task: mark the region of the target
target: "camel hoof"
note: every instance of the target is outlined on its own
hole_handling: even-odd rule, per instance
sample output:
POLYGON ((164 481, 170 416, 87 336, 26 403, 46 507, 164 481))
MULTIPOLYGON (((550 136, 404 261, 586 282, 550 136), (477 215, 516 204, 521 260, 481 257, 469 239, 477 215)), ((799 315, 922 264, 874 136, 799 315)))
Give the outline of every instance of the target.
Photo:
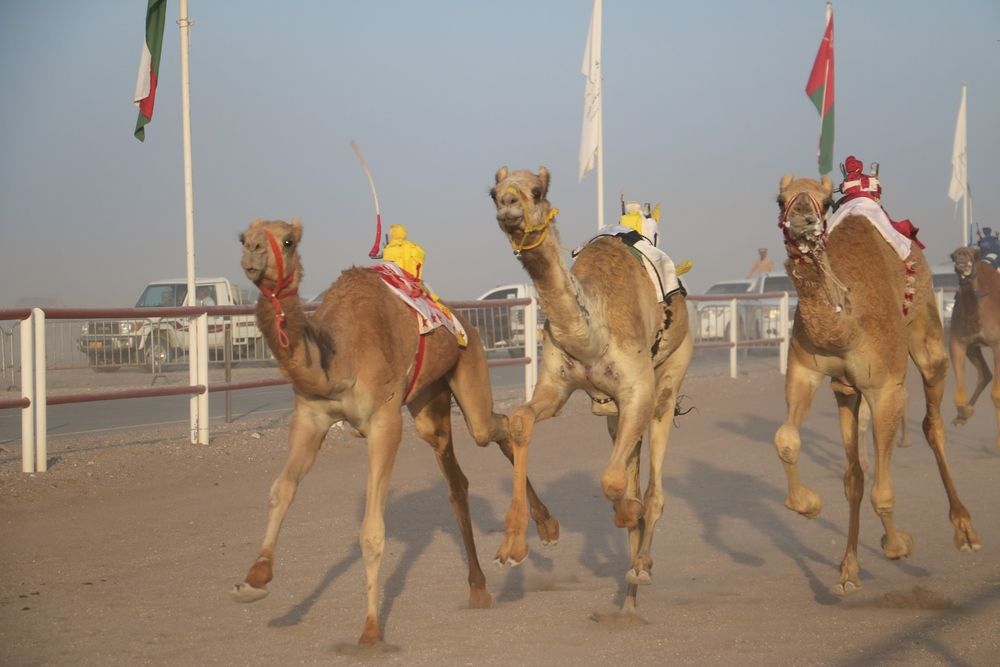
POLYGON ((255 602, 268 596, 269 592, 267 589, 254 587, 247 582, 235 585, 230 591, 230 595, 231 599, 237 602, 246 603, 255 602))
POLYGON ((839 597, 845 597, 860 589, 860 585, 848 580, 849 581, 840 582, 834 587, 833 594, 839 597))
POLYGON ((526 559, 526 557, 519 560, 509 557, 505 559, 501 558, 499 555, 494 558, 494 564, 498 569, 502 569, 506 566, 510 566, 512 568, 520 566, 526 559))
POLYGON ((506 565, 513 567, 517 567, 526 560, 529 550, 526 542, 522 536, 518 536, 505 542, 498 551, 494 559, 494 563, 501 569, 506 565))
POLYGON ((913 544, 912 538, 909 534, 902 531, 896 531, 896 538, 890 541, 887 535, 882 535, 881 544, 885 557, 893 560, 910 556, 912 552, 913 544))
POLYGON ((475 609, 488 609, 492 607, 492 598, 489 592, 485 589, 471 590, 470 593, 469 607, 475 609))
POLYGON ((982 546, 978 535, 972 527, 970 522, 966 520, 957 525, 954 534, 954 544, 962 552, 978 551, 982 546))
POLYGON ((550 517, 536 524, 537 531, 542 544, 545 546, 552 546, 558 544, 560 529, 558 520, 554 517, 550 517))
POLYGON ((811 520, 820 514, 822 507, 822 503, 818 495, 808 488, 803 487, 794 495, 789 495, 786 499, 785 506, 811 520))
POLYGON ((648 585, 652 583, 651 573, 647 570, 643 570, 639 571, 635 569, 630 569, 626 574, 626 580, 629 584, 640 585, 648 585))

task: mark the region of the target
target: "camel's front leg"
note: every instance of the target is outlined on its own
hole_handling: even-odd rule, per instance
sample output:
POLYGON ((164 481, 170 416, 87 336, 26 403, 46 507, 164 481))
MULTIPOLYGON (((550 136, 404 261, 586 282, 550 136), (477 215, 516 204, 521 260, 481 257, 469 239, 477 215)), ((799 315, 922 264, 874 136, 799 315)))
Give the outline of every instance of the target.
POLYGON ((268 520, 263 543, 258 556, 242 583, 235 586, 230 593, 233 599, 240 602, 253 602, 267 596, 266 586, 273 576, 274 551, 283 519, 294 498, 299 482, 309 471, 325 436, 334 421, 327 416, 310 410, 305 403, 297 399, 289 434, 289 453, 283 470, 270 488, 268 520))
POLYGON ((528 516, 526 504, 527 482, 527 455, 534 424, 555 415, 563 406, 570 395, 568 387, 561 383, 552 381, 544 375, 536 387, 529 403, 519 407, 511 414, 509 420, 511 441, 513 448, 513 487, 511 503, 505 519, 505 533, 503 541, 496 554, 495 561, 498 565, 518 565, 527 557, 528 547, 525 538, 528 516))
POLYGON ((399 404, 394 401, 383 405, 372 418, 368 441, 369 464, 364 515, 361 526, 360 539, 366 577, 367 609, 360 644, 374 644, 382 640, 378 614, 379 586, 379 570, 385 542, 384 512, 390 477, 401 438, 402 421, 399 404))
POLYGON ((844 477, 844 492, 849 504, 849 526, 846 550, 840 568, 840 579, 834 592, 839 595, 846 595, 861 587, 857 550, 859 537, 860 515, 860 506, 864 491, 864 473, 861 454, 863 445, 859 441, 859 421, 858 417, 860 398, 856 391, 835 390, 834 394, 837 401, 840 425, 847 462, 844 477))
POLYGON ((912 552, 912 537, 907 533, 896 529, 894 521, 895 499, 890 469, 894 438, 906 401, 905 387, 889 379, 880 390, 866 394, 865 399, 871 401, 872 409, 872 427, 875 452, 875 462, 874 481, 871 493, 871 502, 874 510, 881 520, 885 532, 882 541, 884 555, 888 558, 895 559, 907 556, 912 552))
POLYGON ((992 345, 992 348, 995 368, 992 378, 993 382, 991 392, 991 396, 993 403, 997 420, 998 428, 998 436, 995 443, 996 448, 1000 451, 1000 345, 992 345))
POLYGON ((489 608, 492 604, 492 599, 486 587, 485 578, 480 566, 473 534, 468 498, 468 482, 455 456, 451 428, 451 394, 442 383, 440 392, 417 409, 411 408, 417 432, 434 450, 438 465, 448 484, 449 490, 448 496, 465 546, 469 568, 468 579, 470 590, 470 606, 474 608, 489 608))
POLYGON ((779 457, 783 464, 787 481, 788 493, 785 503, 786 507, 809 518, 814 518, 820 513, 822 505, 819 496, 807 486, 801 484, 797 462, 801 446, 800 429, 822 378, 822 374, 805 366, 797 357, 793 343, 786 375, 786 393, 787 413, 785 421, 775 434, 775 445, 779 457))
MULTIPOLYGON (((653 370, 649 369, 646 378, 637 378, 636 383, 616 396, 619 416, 614 435, 614 442, 610 460, 602 475, 601 482, 605 497, 613 503, 615 514, 615 526, 636 529, 643 514, 643 503, 639 500, 638 479, 638 456, 637 449, 651 420, 653 408, 653 370)), ((633 548, 638 544, 637 540, 632 544, 633 548)))

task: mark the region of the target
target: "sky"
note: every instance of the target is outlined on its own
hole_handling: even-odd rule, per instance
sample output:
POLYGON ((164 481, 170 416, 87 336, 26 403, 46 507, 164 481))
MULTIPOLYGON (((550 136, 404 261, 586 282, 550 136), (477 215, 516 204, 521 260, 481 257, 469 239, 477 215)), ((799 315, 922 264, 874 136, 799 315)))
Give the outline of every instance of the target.
MULTIPOLYGON (((224 276, 244 286, 237 237, 253 219, 299 218, 303 224, 304 295, 318 294, 350 265, 366 265, 374 234, 374 209, 367 181, 349 145, 357 140, 374 174, 385 224, 404 224, 427 252, 425 279, 446 300, 472 299, 496 285, 528 281, 497 225, 488 193, 499 166, 551 170, 550 202, 561 210, 558 225, 564 247, 574 247, 596 231, 596 175, 577 180, 584 82, 580 69, 592 7, 592 0, 288 0, 284 2, 190 0, 190 75, 196 270, 199 276, 224 276)), ((142 144, 132 136, 137 112, 132 100, 144 32, 145 0, 0 0, 0 306, 132 306, 148 281, 186 275, 178 3, 169 2, 155 113, 142 144)), ((685 283, 694 294, 720 280, 744 276, 761 246, 783 259, 775 198, 780 177, 787 172, 815 178, 819 117, 803 90, 824 29, 824 2, 807 0, 730 1, 604 0, 603 16, 605 221, 617 219, 620 197, 663 204, 660 245, 675 261, 694 260, 685 283)), ((931 264, 944 263, 961 241, 961 216, 948 196, 953 138, 963 81, 968 81, 968 169, 975 222, 1000 228, 1000 179, 989 161, 1000 152, 1000 4, 994 0, 935 2, 848 0, 834 3, 836 79, 834 164, 851 154, 880 163, 884 205, 893 218, 910 218, 919 229, 931 264)))

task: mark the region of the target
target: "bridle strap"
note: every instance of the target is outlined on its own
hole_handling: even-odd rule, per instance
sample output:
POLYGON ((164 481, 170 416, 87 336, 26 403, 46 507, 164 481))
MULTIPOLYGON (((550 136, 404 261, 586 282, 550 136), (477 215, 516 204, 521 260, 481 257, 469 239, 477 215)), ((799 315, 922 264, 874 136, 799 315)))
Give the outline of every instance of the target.
POLYGON ((508 233, 508 240, 515 255, 519 256, 524 250, 530 250, 539 247, 546 237, 549 225, 555 218, 559 212, 558 208, 550 208, 542 222, 538 225, 533 227, 528 225, 526 213, 527 209, 524 198, 521 192, 513 187, 508 187, 504 193, 513 193, 520 202, 522 211, 522 217, 525 222, 525 228, 521 237, 520 242, 515 243, 511 236, 508 233), (533 233, 539 233, 538 237, 530 244, 526 244, 527 236, 533 233))
POLYGON ((265 229, 264 233, 268 240, 275 259, 278 277, 277 281, 273 290, 259 283, 257 285, 262 294, 270 299, 275 313, 278 333, 278 341, 282 348, 289 348, 290 341, 285 329, 287 318, 280 300, 282 297, 292 296, 297 293, 297 287, 286 293, 285 289, 291 285, 295 276, 294 270, 286 276, 284 272, 284 262, 280 246, 273 234, 265 229))

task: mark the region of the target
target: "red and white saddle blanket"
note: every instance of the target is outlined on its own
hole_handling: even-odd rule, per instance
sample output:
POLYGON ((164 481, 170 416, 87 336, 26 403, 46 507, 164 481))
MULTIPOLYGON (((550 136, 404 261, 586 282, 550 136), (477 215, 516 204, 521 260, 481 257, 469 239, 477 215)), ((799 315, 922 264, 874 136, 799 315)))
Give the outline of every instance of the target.
POLYGON ((872 199, 864 197, 857 197, 842 204, 830 218, 828 224, 828 231, 832 231, 843 219, 851 215, 859 215, 867 218, 904 261, 910 255, 912 240, 896 229, 893 223, 880 204, 872 199))
POLYGON ((436 328, 443 326, 455 336, 460 346, 465 347, 468 343, 466 332, 462 325, 446 306, 436 301, 428 292, 421 281, 391 262, 385 262, 369 269, 379 275, 383 281, 393 292, 417 313, 418 332, 422 335, 430 332, 436 328))

